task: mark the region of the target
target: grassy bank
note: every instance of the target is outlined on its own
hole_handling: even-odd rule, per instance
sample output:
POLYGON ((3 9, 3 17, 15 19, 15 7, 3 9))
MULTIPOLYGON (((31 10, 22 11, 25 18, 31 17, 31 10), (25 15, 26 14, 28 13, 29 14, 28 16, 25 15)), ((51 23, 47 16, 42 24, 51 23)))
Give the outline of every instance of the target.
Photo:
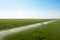
POLYGON ((48 19, 0 19, 0 30, 8 29, 18 27, 30 24, 42 22, 50 20, 48 19))
POLYGON ((6 36, 4 40, 60 40, 60 20, 57 21, 52 23, 50 23, 47 25, 43 25, 39 27, 32 29, 31 29, 21 32, 11 35, 7 37, 6 36))

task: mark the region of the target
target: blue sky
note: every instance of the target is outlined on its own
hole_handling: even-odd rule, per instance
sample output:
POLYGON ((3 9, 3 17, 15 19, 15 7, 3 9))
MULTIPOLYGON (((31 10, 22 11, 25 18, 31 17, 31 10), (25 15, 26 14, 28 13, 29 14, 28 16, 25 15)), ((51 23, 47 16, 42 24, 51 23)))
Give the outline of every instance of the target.
POLYGON ((60 18, 60 0, 0 0, 0 18, 60 18))

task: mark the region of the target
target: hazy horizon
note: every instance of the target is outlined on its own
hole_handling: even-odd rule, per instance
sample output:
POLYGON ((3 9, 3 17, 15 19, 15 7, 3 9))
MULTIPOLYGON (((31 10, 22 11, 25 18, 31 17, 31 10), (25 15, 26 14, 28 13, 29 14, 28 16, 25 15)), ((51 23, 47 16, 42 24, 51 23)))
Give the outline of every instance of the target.
POLYGON ((47 18, 52 19, 60 19, 60 0, 0 0, 0 19, 6 19, 4 18, 11 19, 9 18, 14 19, 26 19, 24 18, 29 19, 29 18, 32 19, 46 19, 44 18, 49 19, 47 18))

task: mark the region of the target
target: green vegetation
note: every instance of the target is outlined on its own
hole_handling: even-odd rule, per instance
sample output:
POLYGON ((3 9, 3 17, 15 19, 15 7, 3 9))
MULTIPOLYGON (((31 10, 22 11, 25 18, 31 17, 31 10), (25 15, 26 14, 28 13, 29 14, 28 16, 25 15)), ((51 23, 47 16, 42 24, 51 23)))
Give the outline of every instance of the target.
POLYGON ((47 25, 43 25, 33 29, 26 30, 22 32, 17 33, 4 38, 4 40, 60 40, 60 20, 56 21, 52 23, 50 23, 47 25))
POLYGON ((16 27, 22 26, 30 24, 42 22, 50 20, 48 19, 0 19, 0 30, 8 29, 16 27))

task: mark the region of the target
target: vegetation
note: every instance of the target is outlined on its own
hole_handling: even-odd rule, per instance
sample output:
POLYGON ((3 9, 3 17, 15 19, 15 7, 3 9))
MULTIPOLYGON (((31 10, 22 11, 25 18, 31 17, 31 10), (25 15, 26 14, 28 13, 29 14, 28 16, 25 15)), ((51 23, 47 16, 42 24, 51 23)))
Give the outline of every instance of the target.
POLYGON ((26 30, 22 32, 17 33, 4 38, 4 40, 60 40, 60 20, 57 21, 52 23, 50 23, 47 25, 43 25, 36 28, 31 29, 27 30, 26 30))
POLYGON ((48 21, 50 19, 44 19, 46 20, 42 19, 0 19, 0 30, 8 29, 16 27, 18 27, 30 24, 41 22, 48 21))

